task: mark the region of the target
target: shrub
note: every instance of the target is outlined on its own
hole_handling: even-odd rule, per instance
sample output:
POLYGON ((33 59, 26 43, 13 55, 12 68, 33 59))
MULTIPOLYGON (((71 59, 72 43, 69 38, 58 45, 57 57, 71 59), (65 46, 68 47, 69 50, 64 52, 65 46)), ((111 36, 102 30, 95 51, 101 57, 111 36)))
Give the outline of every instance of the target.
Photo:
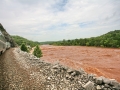
POLYGON ((38 45, 37 45, 34 50, 33 53, 35 56, 39 58, 42 57, 42 53, 41 50, 38 45))
POLYGON ((28 52, 28 50, 25 44, 23 43, 22 42, 21 49, 23 51, 28 52))

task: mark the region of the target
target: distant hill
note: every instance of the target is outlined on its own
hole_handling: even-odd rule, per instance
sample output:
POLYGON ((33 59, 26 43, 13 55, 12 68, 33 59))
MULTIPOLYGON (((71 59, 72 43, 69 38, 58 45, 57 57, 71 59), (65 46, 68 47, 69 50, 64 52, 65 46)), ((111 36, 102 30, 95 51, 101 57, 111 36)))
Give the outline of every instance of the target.
POLYGON ((120 48, 120 30, 114 30, 116 31, 111 31, 103 35, 96 37, 87 38, 83 38, 71 40, 65 40, 52 43, 52 45, 66 45, 70 46, 71 45, 76 46, 74 45, 79 46, 89 46, 104 47, 109 47, 116 48, 120 48))
POLYGON ((41 45, 48 45, 53 43, 54 42, 56 41, 46 41, 44 42, 40 42, 41 45))
POLYGON ((11 36, 13 39, 19 46, 23 43, 27 44, 25 45, 31 45, 29 46, 33 47, 40 44, 39 42, 34 42, 36 41, 29 40, 20 36, 16 36, 18 35, 14 36, 11 36))

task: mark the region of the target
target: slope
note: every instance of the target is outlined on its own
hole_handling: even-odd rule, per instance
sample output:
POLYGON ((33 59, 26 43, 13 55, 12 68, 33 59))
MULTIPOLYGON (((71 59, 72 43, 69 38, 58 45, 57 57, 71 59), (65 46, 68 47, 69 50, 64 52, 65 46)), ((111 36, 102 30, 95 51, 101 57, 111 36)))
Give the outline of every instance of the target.
POLYGON ((120 30, 114 30, 116 31, 111 31, 103 35, 96 37, 87 38, 83 38, 71 40, 65 40, 52 43, 54 45, 61 45, 72 46, 70 45, 74 46, 76 45, 79 46, 89 46, 104 47, 109 47, 116 48, 120 48, 120 30))
POLYGON ((24 43, 31 46, 32 47, 36 46, 36 45, 41 43, 33 41, 27 39, 20 36, 15 35, 17 36, 12 36, 12 37, 18 45, 22 45, 20 44, 24 43))

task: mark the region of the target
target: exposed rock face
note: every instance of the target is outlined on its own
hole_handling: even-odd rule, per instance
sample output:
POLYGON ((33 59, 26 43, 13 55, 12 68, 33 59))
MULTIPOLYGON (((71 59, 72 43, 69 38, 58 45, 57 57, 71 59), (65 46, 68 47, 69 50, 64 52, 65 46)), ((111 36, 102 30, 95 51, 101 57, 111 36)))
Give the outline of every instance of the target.
POLYGON ((0 30, 5 37, 5 40, 6 38, 7 42, 10 42, 11 46, 12 47, 16 47, 17 45, 11 37, 4 28, 0 22, 0 30))
MULTIPOLYGON (((21 64, 22 68, 29 71, 30 68, 36 68, 37 71, 31 71, 32 74, 30 74, 32 78, 36 78, 35 82, 38 84, 44 85, 44 89, 40 89, 43 90, 120 90, 120 83, 113 79, 108 79, 104 77, 96 77, 96 76, 92 74, 88 74, 82 69, 79 70, 79 71, 72 69, 68 67, 66 67, 57 63, 58 64, 52 64, 48 63, 43 60, 40 59, 36 57, 31 54, 29 54, 26 52, 21 51, 19 48, 15 48, 14 52, 16 57, 17 62, 21 64), (42 80, 42 81, 39 80, 43 79, 42 80)), ((40 90, 36 88, 41 85, 37 85, 35 90, 40 90)))

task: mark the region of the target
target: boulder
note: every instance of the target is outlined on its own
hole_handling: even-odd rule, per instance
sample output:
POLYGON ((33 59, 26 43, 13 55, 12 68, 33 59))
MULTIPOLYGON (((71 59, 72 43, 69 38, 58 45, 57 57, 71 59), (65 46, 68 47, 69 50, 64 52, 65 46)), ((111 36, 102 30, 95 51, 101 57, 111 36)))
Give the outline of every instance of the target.
POLYGON ((110 79, 110 85, 113 86, 118 86, 120 84, 114 79, 110 79))
POLYGON ((103 84, 103 77, 100 77, 96 78, 96 84, 100 85, 103 84))
POLYGON ((86 90, 96 90, 93 82, 89 81, 83 86, 85 89, 86 90))
POLYGON ((97 85, 96 89, 98 90, 102 90, 103 89, 99 86, 101 85, 97 85))
POLYGON ((113 89, 118 90, 120 90, 120 83, 119 83, 114 79, 110 79, 110 84, 108 85, 113 86, 113 89))
POLYGON ((104 85, 105 88, 109 88, 110 86, 107 84, 104 85))
POLYGON ((58 64, 54 64, 56 65, 53 65, 52 69, 60 69, 60 65, 58 64))
POLYGON ((92 81, 94 78, 95 77, 94 74, 88 74, 88 77, 89 81, 92 81))
POLYGON ((110 84, 111 81, 109 80, 111 79, 105 78, 103 76, 103 83, 106 84, 110 84))
POLYGON ((81 67, 79 71, 81 75, 85 73, 85 72, 81 67))
POLYGON ((80 74, 80 72, 76 70, 68 69, 67 72, 68 74, 73 76, 73 77, 81 75, 80 74))

